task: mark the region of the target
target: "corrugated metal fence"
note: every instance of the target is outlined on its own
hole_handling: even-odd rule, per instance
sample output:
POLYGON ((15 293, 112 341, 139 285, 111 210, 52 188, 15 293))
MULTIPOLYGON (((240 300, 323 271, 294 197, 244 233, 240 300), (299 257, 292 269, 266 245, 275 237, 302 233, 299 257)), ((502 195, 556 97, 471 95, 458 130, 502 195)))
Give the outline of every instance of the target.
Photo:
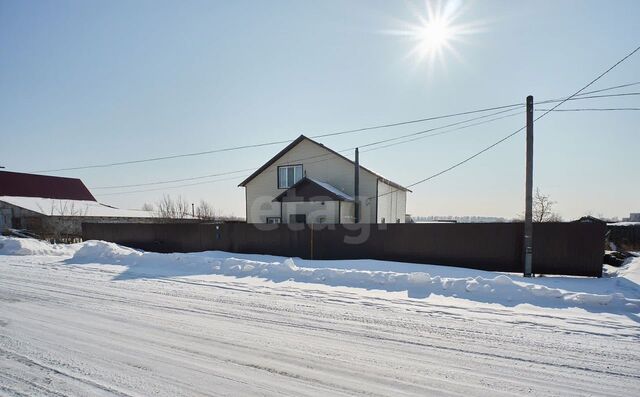
MULTIPOLYGON (((160 252, 190 252, 210 250, 219 250, 242 253, 256 253, 316 259, 374 259, 468 267, 477 269, 510 272, 521 272, 523 223, 430 224, 286 225, 248 224, 244 223, 204 224, 109 224, 83 223, 83 240, 97 239, 109 241, 131 247, 160 252)), ((605 225, 592 223, 534 223, 534 255, 533 268, 535 273, 592 276, 601 276, 604 250, 605 225)))
POLYGON ((619 250, 636 251, 640 250, 640 225, 633 225, 608 225, 608 238, 609 242, 613 243, 616 249, 619 250))

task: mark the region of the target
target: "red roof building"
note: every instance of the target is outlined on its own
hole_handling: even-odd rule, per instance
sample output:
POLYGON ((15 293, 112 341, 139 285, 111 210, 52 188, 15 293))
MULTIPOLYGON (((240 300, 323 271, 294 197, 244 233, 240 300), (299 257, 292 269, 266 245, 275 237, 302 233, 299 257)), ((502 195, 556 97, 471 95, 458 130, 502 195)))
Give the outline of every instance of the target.
POLYGON ((0 196, 35 197, 55 199, 74 200, 97 201, 80 179, 23 173, 4 171, 0 171, 0 196))

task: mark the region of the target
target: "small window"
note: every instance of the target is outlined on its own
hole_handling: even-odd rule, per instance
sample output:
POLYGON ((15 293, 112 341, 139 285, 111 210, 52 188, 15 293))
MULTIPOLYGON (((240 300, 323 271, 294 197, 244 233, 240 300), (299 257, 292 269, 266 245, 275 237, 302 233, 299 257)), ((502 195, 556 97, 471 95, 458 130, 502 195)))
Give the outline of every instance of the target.
POLYGON ((279 217, 267 217, 266 222, 268 224, 277 224, 281 223, 281 218, 279 217))
POLYGON ((306 214, 290 214, 289 221, 289 223, 293 223, 291 224, 298 223, 306 223, 306 214))
POLYGON ((293 165, 291 166, 282 166, 278 167, 278 188, 282 189, 286 189, 291 187, 303 177, 303 165, 293 165))

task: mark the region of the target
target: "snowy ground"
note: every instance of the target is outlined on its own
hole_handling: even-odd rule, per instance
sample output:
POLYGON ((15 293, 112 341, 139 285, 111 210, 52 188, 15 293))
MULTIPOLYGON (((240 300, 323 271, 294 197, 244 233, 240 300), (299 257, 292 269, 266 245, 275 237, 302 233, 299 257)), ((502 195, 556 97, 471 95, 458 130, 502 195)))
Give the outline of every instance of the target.
POLYGON ((620 269, 611 269, 603 279, 556 277, 530 279, 473 270, 375 261, 317 261, 217 252, 166 255, 142 253, 100 241, 67 246, 53 246, 30 240, 0 239, 0 395, 113 395, 117 396, 268 395, 589 395, 634 396, 640 388, 640 259, 620 269))

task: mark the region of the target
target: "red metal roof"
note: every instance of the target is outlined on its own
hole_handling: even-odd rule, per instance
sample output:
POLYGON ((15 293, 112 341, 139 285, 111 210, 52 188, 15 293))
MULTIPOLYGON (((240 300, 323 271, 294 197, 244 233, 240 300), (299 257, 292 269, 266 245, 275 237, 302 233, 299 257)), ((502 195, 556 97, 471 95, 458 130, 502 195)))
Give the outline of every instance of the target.
POLYGON ((4 171, 0 171, 0 196, 38 197, 56 199, 82 200, 97 201, 80 179, 12 172, 4 171))

